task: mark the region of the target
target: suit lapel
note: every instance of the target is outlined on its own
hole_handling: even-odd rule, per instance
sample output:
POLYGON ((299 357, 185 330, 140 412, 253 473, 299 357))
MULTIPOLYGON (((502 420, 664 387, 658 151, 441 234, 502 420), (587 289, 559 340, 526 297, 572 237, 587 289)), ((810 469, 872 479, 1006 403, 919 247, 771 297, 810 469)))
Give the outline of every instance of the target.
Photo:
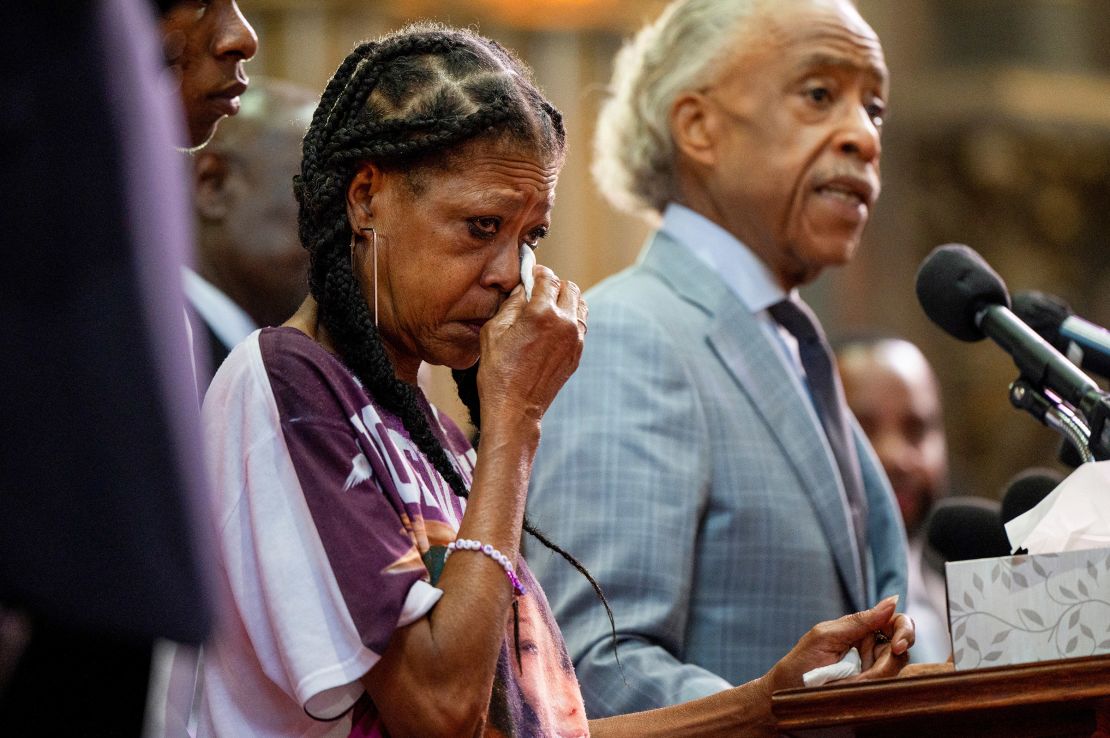
POLYGON ((807 399, 800 395, 792 382, 783 381, 783 373, 793 371, 784 364, 753 315, 710 268, 665 234, 659 233, 641 259, 644 266, 658 273, 662 279, 687 300, 702 307, 708 315, 707 339, 724 366, 747 396, 790 461, 811 499, 834 557, 837 568, 856 609, 867 608, 863 579, 846 504, 833 457, 826 440, 819 431, 820 422, 807 399))

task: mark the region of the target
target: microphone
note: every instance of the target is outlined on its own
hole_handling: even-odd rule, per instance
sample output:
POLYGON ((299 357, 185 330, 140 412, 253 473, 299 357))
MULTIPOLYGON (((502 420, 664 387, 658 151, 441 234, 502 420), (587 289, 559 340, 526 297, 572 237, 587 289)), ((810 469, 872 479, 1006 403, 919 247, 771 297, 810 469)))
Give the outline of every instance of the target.
POLYGON ((930 565, 943 573, 943 562, 999 557, 1010 555, 1010 547, 1000 515, 1000 507, 997 501, 971 496, 942 498, 932 508, 925 522, 927 550, 926 555, 930 565))
MULTIPOLYGON (((1002 279, 977 252, 964 245, 950 244, 938 247, 924 260, 917 274, 916 293, 925 312, 932 321, 958 339, 971 342, 989 337, 1010 354, 1021 374, 1016 384, 1031 383, 1034 389, 1047 389, 1081 411, 1090 427, 1089 446, 1096 459, 1110 459, 1110 402, 1094 382, 1042 338, 1011 311, 1009 293, 1002 279)), ((1019 404, 1043 420, 1046 407, 1031 404, 1019 404)), ((1031 395, 1023 391, 1011 395, 1015 404, 1031 395)))
POLYGON ((1039 334, 1081 368, 1110 379, 1110 331, 1075 315, 1069 304, 1057 296, 1037 291, 1016 292, 1013 297, 1013 311, 1039 334))
POLYGON ((1001 503, 1000 516, 1003 525, 1030 510, 1043 500, 1063 481, 1063 475, 1049 468, 1032 467, 1019 473, 1009 482, 1001 503))
MULTIPOLYGON (((1033 467, 1022 471, 1012 479, 1002 500, 1000 516, 1003 527, 1009 522, 1032 509, 1048 496, 1063 479, 1063 475, 1051 469, 1033 467)), ((1013 554, 1028 553, 1026 549, 1018 547, 1013 554)))

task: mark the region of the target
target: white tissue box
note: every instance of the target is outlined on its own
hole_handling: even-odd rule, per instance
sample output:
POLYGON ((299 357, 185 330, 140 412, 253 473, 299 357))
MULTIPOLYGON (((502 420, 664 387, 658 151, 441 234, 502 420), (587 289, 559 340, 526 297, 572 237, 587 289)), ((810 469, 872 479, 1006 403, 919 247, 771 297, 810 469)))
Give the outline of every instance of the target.
POLYGON ((949 620, 955 668, 961 670, 1110 653, 1110 547, 1061 553, 1017 556, 946 563, 949 620))

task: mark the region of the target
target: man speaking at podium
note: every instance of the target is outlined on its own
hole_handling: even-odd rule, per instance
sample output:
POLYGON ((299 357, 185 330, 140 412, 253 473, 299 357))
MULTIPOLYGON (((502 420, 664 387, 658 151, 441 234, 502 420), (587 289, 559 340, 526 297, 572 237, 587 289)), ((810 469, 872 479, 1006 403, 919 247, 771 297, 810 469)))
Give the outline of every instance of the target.
POLYGON ((530 559, 565 633, 590 715, 597 717, 667 705, 717 692, 762 674, 814 623, 868 607, 885 595, 906 593, 905 537, 889 485, 846 405, 822 329, 796 289, 852 257, 879 191, 880 136, 888 76, 879 39, 848 0, 691 0, 674 3, 621 52, 598 128, 596 174, 602 190, 618 205, 661 222, 636 265, 592 290, 590 333, 579 370, 547 413, 528 504, 531 519, 595 573, 613 605, 624 677, 613 658, 607 621, 572 572, 542 554, 530 559))

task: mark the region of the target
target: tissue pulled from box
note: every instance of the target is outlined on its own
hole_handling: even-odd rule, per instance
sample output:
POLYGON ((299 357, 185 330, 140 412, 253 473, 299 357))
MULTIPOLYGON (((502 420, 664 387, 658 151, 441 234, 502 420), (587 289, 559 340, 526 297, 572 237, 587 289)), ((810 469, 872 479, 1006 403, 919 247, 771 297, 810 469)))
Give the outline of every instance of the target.
POLYGON ((1023 547, 1033 554, 1073 551, 1110 547, 1110 461, 1084 463, 1070 475, 1034 508, 1006 523, 1006 531, 1013 548, 1023 547))

